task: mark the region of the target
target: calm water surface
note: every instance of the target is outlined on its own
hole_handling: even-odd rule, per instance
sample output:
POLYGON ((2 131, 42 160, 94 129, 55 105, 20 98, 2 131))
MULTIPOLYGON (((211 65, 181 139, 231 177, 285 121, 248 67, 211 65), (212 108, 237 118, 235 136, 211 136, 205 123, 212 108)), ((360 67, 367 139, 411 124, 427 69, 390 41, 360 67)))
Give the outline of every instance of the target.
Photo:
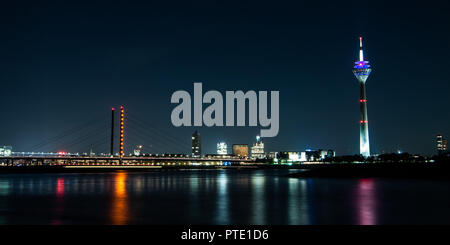
POLYGON ((450 224, 450 181, 443 180, 439 181, 404 179, 400 180, 386 179, 300 179, 283 177, 288 173, 301 170, 185 170, 183 171, 139 172, 124 172, 85 174, 0 174, 0 224, 194 224, 399 224, 450 224))

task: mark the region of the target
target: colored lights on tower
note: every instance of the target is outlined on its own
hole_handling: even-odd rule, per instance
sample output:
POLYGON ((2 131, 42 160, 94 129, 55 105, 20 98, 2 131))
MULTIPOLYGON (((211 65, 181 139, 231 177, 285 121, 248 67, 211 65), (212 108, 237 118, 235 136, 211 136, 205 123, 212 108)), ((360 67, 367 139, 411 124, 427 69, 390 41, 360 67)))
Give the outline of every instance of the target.
POLYGON ((120 158, 123 158, 124 154, 124 107, 122 106, 120 106, 120 149, 119 154, 120 158))

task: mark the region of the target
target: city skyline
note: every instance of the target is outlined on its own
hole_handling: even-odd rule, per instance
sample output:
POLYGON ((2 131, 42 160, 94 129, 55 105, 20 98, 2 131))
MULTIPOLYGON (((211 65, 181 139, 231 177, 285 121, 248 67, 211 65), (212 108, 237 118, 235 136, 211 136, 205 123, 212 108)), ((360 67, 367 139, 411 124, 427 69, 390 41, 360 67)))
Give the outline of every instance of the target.
POLYGON ((56 233, 91 241, 87 236, 76 236, 91 231, 98 240, 142 238, 151 242, 162 239, 165 243, 264 242, 274 243, 279 239, 296 241, 301 239, 342 238, 346 241, 386 240, 385 232, 393 233, 402 241, 409 237, 416 241, 422 230, 426 241, 436 240, 437 226, 450 224, 450 154, 448 146, 450 134, 450 82, 444 72, 450 64, 450 0, 412 1, 401 0, 388 2, 351 0, 343 1, 230 1, 198 0, 194 1, 72 0, 59 1, 3 0, 0 9, 0 102, 2 109, 0 124, 0 226, 15 239, 25 236, 61 243, 62 239, 52 239, 56 233))
MULTIPOLYGON (((222 6, 209 3, 204 7, 194 4, 173 9, 167 17, 157 11, 171 9, 162 2, 156 6, 134 4, 132 9, 117 4, 106 10, 94 5, 86 11, 74 4, 61 9, 56 6, 44 9, 34 8, 31 3, 18 19, 15 15, 22 8, 16 3, 7 3, 1 11, 5 36, 0 46, 2 71, 0 75, 5 93, 0 98, 6 119, 0 123, 0 145, 12 145, 14 150, 21 151, 96 117, 107 126, 93 141, 105 140, 105 144, 98 151, 108 152, 109 108, 124 104, 128 110, 189 145, 191 133, 197 129, 202 135, 204 152, 215 153, 217 142, 252 144, 259 131, 257 127, 233 128, 175 128, 170 125, 170 94, 179 89, 190 90, 193 82, 203 82, 205 89, 232 90, 280 90, 280 133, 275 139, 264 139, 266 151, 316 149, 335 149, 338 155, 358 154, 358 87, 350 70, 356 57, 357 37, 362 36, 371 42, 365 44, 365 50, 376 70, 371 76, 367 92, 370 99, 371 129, 370 133, 371 151, 375 153, 402 151, 423 154, 435 154, 435 134, 450 135, 449 116, 445 109, 450 102, 446 94, 450 85, 442 74, 435 72, 447 66, 449 33, 442 32, 446 17, 439 13, 449 7, 447 2, 434 6, 427 12, 421 12, 421 4, 415 3, 407 5, 409 11, 401 12, 385 9, 376 4, 361 3, 366 6, 359 13, 344 5, 339 13, 333 11, 333 3, 318 13, 312 5, 308 14, 302 4, 294 3, 272 9, 265 5, 255 7, 249 3, 236 8, 231 4, 222 6), (400 29, 391 23, 400 24, 404 27, 400 29)), ((137 144, 144 144, 144 150, 151 145, 161 147, 160 151, 177 152, 177 147, 156 142, 154 137, 149 142, 125 141, 128 154, 137 144)), ((47 149, 59 147, 51 144, 47 149)))

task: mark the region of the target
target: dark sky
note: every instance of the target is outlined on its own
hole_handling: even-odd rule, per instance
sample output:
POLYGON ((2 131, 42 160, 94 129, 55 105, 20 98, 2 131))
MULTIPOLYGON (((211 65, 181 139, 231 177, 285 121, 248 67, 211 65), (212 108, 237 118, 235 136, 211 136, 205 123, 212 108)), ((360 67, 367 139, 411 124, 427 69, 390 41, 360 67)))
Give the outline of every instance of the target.
POLYGON ((170 121, 170 113, 174 106, 170 101, 171 93, 180 89, 193 91, 193 82, 203 82, 203 90, 269 90, 280 90, 280 129, 278 137, 265 139, 267 151, 290 150, 302 151, 306 148, 334 148, 338 155, 359 153, 359 86, 351 71, 353 63, 358 57, 358 36, 364 36, 365 58, 371 62, 373 71, 367 83, 367 90, 371 148, 372 153, 403 151, 426 154, 435 154, 435 135, 439 133, 450 138, 450 84, 446 73, 450 64, 450 5, 448 1, 396 2, 360 1, 356 2, 296 1, 289 2, 277 1, 207 1, 104 1, 52 1, 1 1, 0 6, 0 71, 2 116, 0 122, 0 145, 12 145, 14 151, 32 150, 49 151, 65 150, 70 151, 108 151, 110 108, 125 104, 127 111, 127 151, 137 144, 144 144, 144 152, 190 152, 190 135, 196 129, 202 134, 204 153, 214 153, 217 141, 224 140, 230 145, 234 143, 252 143, 260 127, 227 128, 174 128, 170 121))

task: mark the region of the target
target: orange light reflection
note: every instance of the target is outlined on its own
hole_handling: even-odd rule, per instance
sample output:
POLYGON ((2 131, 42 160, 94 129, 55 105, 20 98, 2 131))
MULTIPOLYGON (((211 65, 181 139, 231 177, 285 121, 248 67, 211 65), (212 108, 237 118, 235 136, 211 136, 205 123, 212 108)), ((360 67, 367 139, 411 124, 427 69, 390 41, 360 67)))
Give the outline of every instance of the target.
POLYGON ((114 178, 114 188, 112 204, 111 219, 113 225, 124 225, 128 223, 129 219, 129 210, 127 192, 126 188, 127 172, 118 172, 114 178))

